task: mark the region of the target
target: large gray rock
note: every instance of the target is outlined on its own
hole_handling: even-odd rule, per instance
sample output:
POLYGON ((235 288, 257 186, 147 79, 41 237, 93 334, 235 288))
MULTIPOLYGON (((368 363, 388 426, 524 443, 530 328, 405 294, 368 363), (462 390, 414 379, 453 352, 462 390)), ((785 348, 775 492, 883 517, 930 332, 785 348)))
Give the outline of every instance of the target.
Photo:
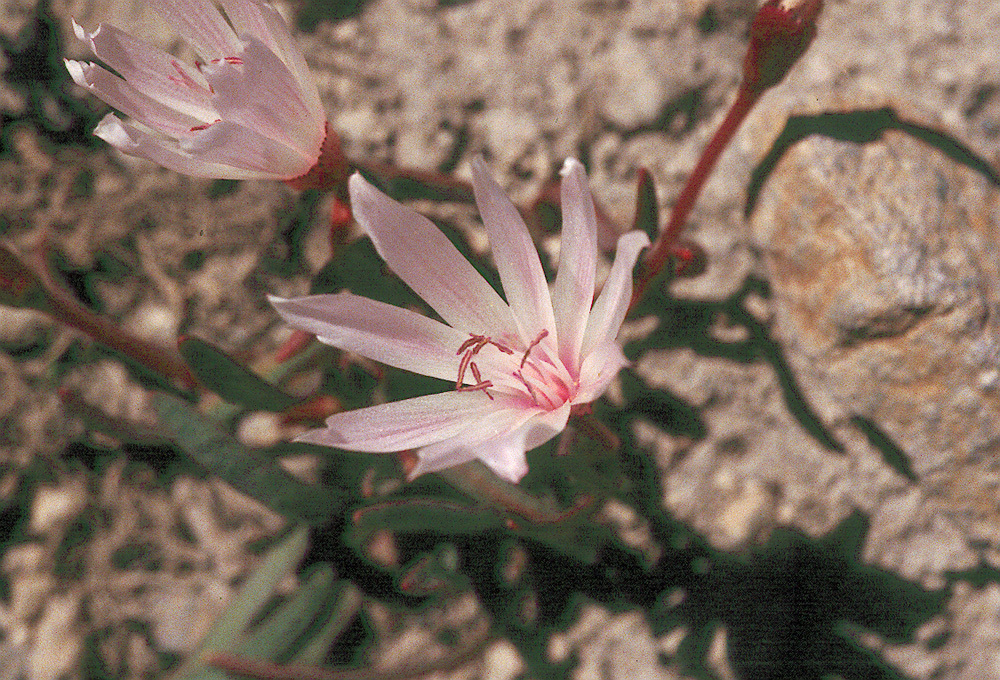
MULTIPOLYGON (((996 517, 997 472, 996 455, 1000 442, 1000 404, 998 400, 1000 335, 997 317, 1000 289, 997 261, 997 192, 986 177, 905 134, 893 131, 877 142, 862 145, 813 136, 793 147, 775 169, 751 223, 753 237, 762 250, 777 304, 777 332, 810 381, 838 400, 848 412, 868 419, 900 446, 927 490, 942 497, 944 508, 996 517)), ((1000 533, 989 531, 994 543, 1000 533)))

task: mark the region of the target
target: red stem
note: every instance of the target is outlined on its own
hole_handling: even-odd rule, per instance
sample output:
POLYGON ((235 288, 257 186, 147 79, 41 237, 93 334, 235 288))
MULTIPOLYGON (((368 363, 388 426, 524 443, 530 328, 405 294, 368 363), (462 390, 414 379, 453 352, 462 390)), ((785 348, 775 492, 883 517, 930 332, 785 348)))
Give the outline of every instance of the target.
POLYGON ((763 92, 741 86, 736 98, 725 118, 709 142, 673 207, 669 221, 663 229, 643 263, 643 271, 634 290, 631 307, 641 298, 652 279, 657 275, 672 255, 679 235, 694 205, 723 150, 727 147, 733 136, 763 92))
POLYGON ((371 668, 351 669, 339 669, 299 664, 279 664, 268 660, 243 657, 224 652, 217 653, 207 659, 209 666, 240 676, 262 680, 415 680, 422 677, 456 670, 480 657, 493 637, 488 625, 470 640, 458 646, 440 659, 421 660, 399 667, 379 670, 371 668))
POLYGON ((79 330, 95 340, 111 348, 141 365, 190 389, 197 385, 198 381, 178 353, 170 349, 134 336, 108 319, 86 308, 59 285, 48 270, 44 255, 40 252, 36 257, 34 272, 44 289, 46 296, 44 311, 56 320, 79 330))

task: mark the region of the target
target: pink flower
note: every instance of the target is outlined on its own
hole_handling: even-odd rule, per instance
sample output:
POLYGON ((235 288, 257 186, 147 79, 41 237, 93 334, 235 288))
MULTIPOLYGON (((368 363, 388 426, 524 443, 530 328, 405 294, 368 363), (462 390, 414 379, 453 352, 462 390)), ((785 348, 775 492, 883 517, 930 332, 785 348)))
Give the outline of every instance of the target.
POLYGON ((225 17, 211 0, 158 0, 157 9, 204 59, 192 67, 112 26, 102 25, 89 34, 74 22, 76 36, 89 43, 95 55, 119 75, 91 62, 66 60, 66 66, 75 81, 133 120, 127 123, 110 113, 99 124, 94 133, 126 154, 143 157, 181 173, 203 177, 238 179, 261 178, 290 180, 305 174, 317 164, 327 131, 326 118, 319 95, 303 57, 295 45, 287 25, 274 7, 259 0, 220 0, 225 17))
POLYGON ((543 444, 564 429, 574 406, 588 404, 600 396, 627 361, 616 339, 631 298, 633 266, 649 239, 638 230, 622 235, 608 279, 595 303, 595 273, 598 254, 595 209, 582 164, 569 158, 562 169, 563 229, 559 271, 551 291, 529 233, 517 210, 478 159, 472 163, 476 201, 486 227, 506 298, 506 303, 431 221, 384 195, 356 173, 348 183, 355 216, 389 267, 443 319, 443 323, 408 310, 347 293, 270 300, 287 323, 317 335, 323 342, 399 368, 449 381, 455 388, 442 393, 335 414, 326 421, 326 428, 307 432, 300 441, 366 452, 390 452, 416 449, 419 462, 410 477, 479 459, 504 479, 516 483, 527 473, 526 451, 543 444))

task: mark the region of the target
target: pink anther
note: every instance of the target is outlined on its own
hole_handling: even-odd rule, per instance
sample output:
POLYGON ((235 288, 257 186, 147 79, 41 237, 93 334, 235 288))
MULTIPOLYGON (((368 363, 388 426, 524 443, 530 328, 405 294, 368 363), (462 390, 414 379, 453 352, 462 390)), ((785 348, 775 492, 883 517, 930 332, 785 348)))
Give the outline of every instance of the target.
POLYGON ((490 400, 494 400, 494 397, 488 392, 488 388, 493 387, 493 383, 487 380, 485 381, 481 381, 474 385, 456 387, 456 390, 461 392, 482 390, 489 398, 490 400))
POLYGON ((474 355, 479 352, 486 344, 490 342, 490 338, 486 336, 473 334, 470 333, 470 338, 461 344, 455 355, 460 354, 467 350, 471 350, 474 355))
POLYGON ((514 350, 498 342, 488 338, 488 343, 492 345, 502 352, 506 354, 513 354, 514 350))
POLYGON ((472 350, 468 350, 463 356, 459 364, 458 375, 455 388, 458 390, 462 388, 464 380, 465 373, 472 359, 473 355, 472 350))
POLYGON ((493 341, 489 336, 470 334, 470 338, 463 342, 455 354, 462 354, 458 370, 458 374, 455 386, 456 391, 469 391, 482 390, 491 400, 495 399, 486 389, 494 386, 490 380, 483 380, 480 370, 472 359, 477 354, 488 344, 493 345, 503 352, 510 354, 514 352, 502 344, 493 341), (477 384, 471 385, 464 385, 465 373, 470 370, 477 384))

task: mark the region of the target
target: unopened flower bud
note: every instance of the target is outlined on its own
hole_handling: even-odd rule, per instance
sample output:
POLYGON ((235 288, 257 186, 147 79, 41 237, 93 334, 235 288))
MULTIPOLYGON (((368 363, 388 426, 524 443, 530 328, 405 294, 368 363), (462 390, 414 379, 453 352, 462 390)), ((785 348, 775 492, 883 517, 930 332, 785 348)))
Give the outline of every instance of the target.
POLYGON ((822 0, 769 0, 760 7, 750 27, 750 45, 744 61, 744 87, 758 94, 780 82, 799 58, 807 49, 816 34, 816 24, 822 5, 822 0))

